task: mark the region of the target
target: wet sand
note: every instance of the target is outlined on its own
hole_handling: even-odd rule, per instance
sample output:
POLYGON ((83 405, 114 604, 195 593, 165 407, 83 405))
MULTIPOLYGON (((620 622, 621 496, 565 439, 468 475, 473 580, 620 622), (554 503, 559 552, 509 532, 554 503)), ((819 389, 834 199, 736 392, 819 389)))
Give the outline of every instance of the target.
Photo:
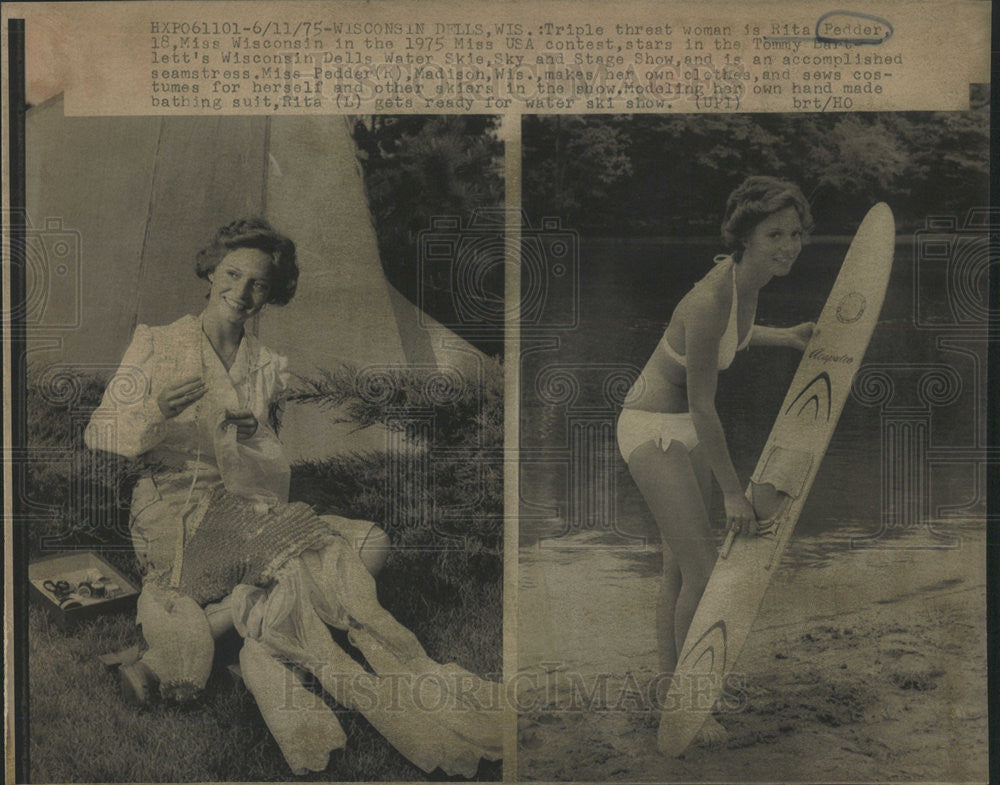
POLYGON ((762 605, 750 639, 733 669, 739 682, 731 710, 717 716, 730 735, 724 747, 690 747, 681 758, 665 759, 656 752, 656 650, 652 616, 661 560, 656 544, 617 549, 593 532, 521 549, 519 612, 519 777, 534 780, 724 781, 986 781, 987 772, 985 527, 950 522, 938 528, 960 538, 954 547, 944 548, 922 527, 863 545, 850 539, 864 532, 846 527, 818 536, 793 538, 762 605))

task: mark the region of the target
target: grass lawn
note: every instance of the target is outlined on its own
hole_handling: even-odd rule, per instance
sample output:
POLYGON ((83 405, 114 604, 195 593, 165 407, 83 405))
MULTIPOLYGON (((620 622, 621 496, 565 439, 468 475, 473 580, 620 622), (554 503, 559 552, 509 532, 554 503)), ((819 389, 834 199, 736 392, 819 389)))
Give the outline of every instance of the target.
MULTIPOLYGON (((140 709, 126 705, 119 696, 117 673, 107 670, 95 657, 139 641, 133 615, 108 616, 89 622, 68 635, 59 630, 38 607, 31 606, 28 629, 30 779, 37 782, 269 781, 293 779, 249 692, 224 666, 236 660, 240 642, 234 634, 219 642, 214 670, 203 697, 190 708, 161 703, 140 709)), ((441 443, 428 445, 428 450, 470 447, 461 456, 434 460, 436 476, 448 478, 430 500, 414 500, 395 515, 394 550, 378 581, 381 603, 417 635, 433 659, 456 663, 482 676, 497 680, 501 671, 502 573, 502 462, 496 457, 502 438, 502 380, 496 379, 433 406, 442 426, 434 430, 441 443), (456 535, 444 538, 417 512, 441 509, 476 498, 456 535)), ((100 552, 138 584, 137 566, 121 527, 136 466, 119 462, 81 461, 66 465, 28 467, 30 498, 44 498, 60 510, 49 528, 31 532, 28 555, 41 556, 43 537, 55 537, 69 546, 86 545, 100 552), (119 520, 118 525, 96 530, 84 522, 94 519, 91 511, 76 509, 73 498, 117 498, 117 510, 98 517, 119 520), (80 496, 67 490, 74 483, 100 491, 80 496)), ((384 460, 377 456, 354 456, 293 467, 292 498, 307 501, 321 511, 385 521, 384 460)), ((348 736, 347 747, 333 753, 327 770, 300 779, 327 781, 443 779, 440 770, 429 777, 399 754, 358 712, 344 710, 330 700, 348 736)), ((82 379, 76 396, 55 401, 42 390, 28 390, 30 444, 80 448, 80 424, 99 398, 101 383, 82 379)), ((427 408, 419 378, 399 377, 397 397, 374 405, 352 398, 349 369, 313 387, 308 395, 347 407, 362 423, 382 422, 385 410, 398 418, 401 404, 427 408)), ((501 763, 480 762, 477 780, 500 780, 501 763)))

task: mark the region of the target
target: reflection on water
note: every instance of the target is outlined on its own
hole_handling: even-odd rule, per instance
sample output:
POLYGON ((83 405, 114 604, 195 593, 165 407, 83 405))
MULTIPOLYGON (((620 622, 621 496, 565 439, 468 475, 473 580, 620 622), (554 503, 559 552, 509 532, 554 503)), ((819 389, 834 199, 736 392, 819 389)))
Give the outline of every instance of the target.
MULTIPOLYGON (((556 545, 564 537, 632 550, 659 543, 655 526, 612 440, 617 407, 609 404, 608 378, 616 374, 634 378, 653 350, 675 303, 711 267, 712 246, 651 240, 584 239, 581 247, 579 300, 554 292, 549 306, 562 323, 575 313, 577 327, 557 333, 557 347, 522 335, 521 470, 521 544, 543 541, 556 545), (579 433, 596 434, 605 441, 568 460, 579 433), (583 465, 602 477, 601 488, 581 489, 579 477, 589 470, 583 465), (579 537, 585 533, 601 535, 595 540, 579 537)), ((956 397, 932 408, 919 398, 916 379, 897 382, 892 406, 927 413, 928 443, 934 449, 966 448, 982 438, 974 413, 982 408, 985 389, 977 389, 976 372, 985 367, 983 334, 958 346, 941 343, 942 332, 914 327, 913 247, 900 244, 897 251, 888 293, 865 363, 950 364, 962 383, 956 397)), ((867 406, 852 398, 846 405, 798 525, 799 536, 838 530, 849 520, 871 535, 883 529, 883 414, 877 406, 867 406)), ((755 465, 799 359, 788 349, 754 348, 739 354, 728 371, 720 376, 717 403, 737 473, 746 479, 755 465)), ((757 323, 782 326, 816 319, 835 280, 848 243, 816 242, 806 248, 789 277, 772 281, 760 294, 757 323)), ((923 495, 929 511, 950 507, 954 514, 974 515, 983 513, 981 468, 970 463, 926 460, 921 463, 922 477, 909 478, 904 494, 923 495)), ((945 287, 921 290, 921 312, 944 312, 945 287)), ((720 520, 721 498, 713 499, 713 520, 720 520)))

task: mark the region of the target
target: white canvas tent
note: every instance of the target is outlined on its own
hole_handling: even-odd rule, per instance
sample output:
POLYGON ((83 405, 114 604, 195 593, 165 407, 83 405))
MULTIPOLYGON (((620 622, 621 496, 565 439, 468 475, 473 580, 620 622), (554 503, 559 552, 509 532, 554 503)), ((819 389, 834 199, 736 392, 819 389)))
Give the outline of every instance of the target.
MULTIPOLYGON (((241 215, 262 215, 296 242, 301 272, 297 296, 286 308, 272 307, 261 317, 257 332, 267 345, 289 357, 291 368, 301 374, 347 362, 362 367, 387 364, 458 367, 464 372, 476 372, 484 358, 476 349, 422 313, 389 284, 383 275, 354 145, 344 117, 64 117, 61 96, 29 110, 27 118, 27 207, 31 230, 28 277, 29 362, 41 366, 61 365, 108 374, 122 356, 136 323, 163 324, 202 309, 207 285, 194 276, 194 256, 220 226, 241 215)), ((283 437, 293 457, 315 457, 379 445, 379 434, 349 435, 353 427, 319 430, 315 412, 288 410, 283 437)))

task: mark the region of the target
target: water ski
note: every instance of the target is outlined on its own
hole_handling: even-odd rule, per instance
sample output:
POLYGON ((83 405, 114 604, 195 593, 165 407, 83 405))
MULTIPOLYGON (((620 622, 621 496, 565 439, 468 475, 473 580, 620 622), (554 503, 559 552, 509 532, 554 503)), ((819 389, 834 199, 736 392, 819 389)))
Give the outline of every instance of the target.
POLYGON ((894 250, 894 220, 890 208, 883 202, 870 209, 857 232, 790 385, 747 491, 759 514, 767 510, 759 536, 728 536, 691 624, 662 711, 658 735, 658 750, 669 757, 681 754, 694 739, 711 712, 752 627, 773 572, 784 552, 828 445, 873 332, 887 288, 894 250))

